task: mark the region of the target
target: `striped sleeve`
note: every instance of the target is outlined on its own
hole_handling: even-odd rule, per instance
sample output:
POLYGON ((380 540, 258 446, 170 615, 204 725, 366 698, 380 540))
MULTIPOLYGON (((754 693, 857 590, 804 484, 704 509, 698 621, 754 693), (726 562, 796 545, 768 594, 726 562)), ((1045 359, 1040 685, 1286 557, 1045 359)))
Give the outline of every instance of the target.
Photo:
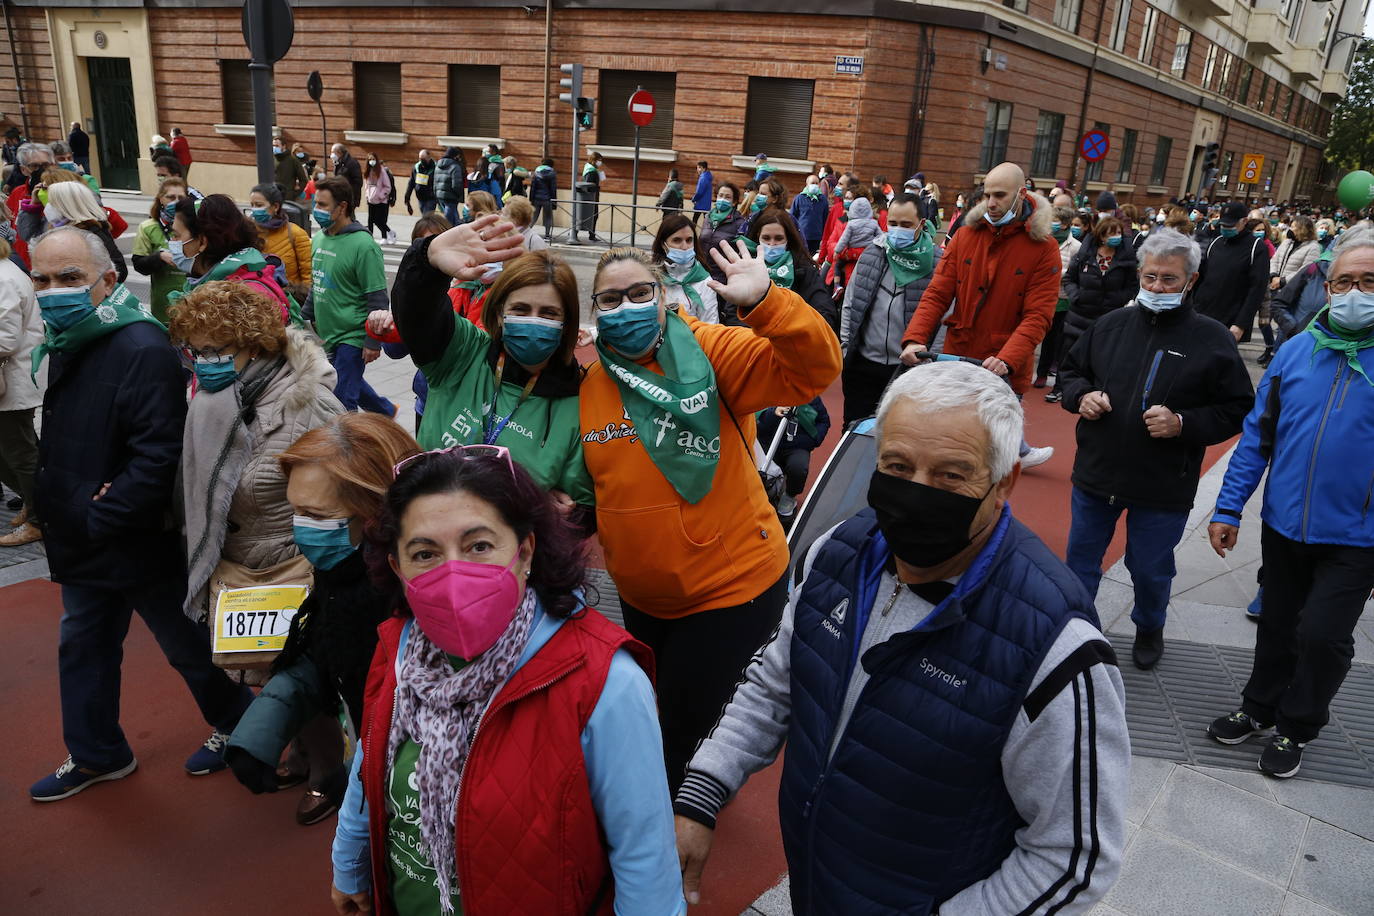
POLYGON ((939 905, 939 916, 970 916, 991 913, 1037 916, 1085 914, 1100 900, 1118 876, 1125 840, 1125 813, 1129 789, 1130 748, 1124 712, 1124 689, 1113 651, 1101 633, 1088 622, 1075 620, 1064 629, 1039 669, 1002 753, 1004 779, 1015 806, 1028 826, 1017 833, 1017 845, 994 873, 939 905))

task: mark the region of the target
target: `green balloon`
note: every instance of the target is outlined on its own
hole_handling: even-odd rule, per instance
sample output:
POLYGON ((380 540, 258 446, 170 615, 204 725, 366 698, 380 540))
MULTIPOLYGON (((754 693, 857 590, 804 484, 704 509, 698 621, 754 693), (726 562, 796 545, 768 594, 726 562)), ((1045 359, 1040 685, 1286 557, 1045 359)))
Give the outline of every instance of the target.
POLYGON ((1370 206, 1374 201, 1374 174, 1364 170, 1357 170, 1349 173, 1342 178, 1338 186, 1338 198, 1342 206, 1353 211, 1358 211, 1370 206))

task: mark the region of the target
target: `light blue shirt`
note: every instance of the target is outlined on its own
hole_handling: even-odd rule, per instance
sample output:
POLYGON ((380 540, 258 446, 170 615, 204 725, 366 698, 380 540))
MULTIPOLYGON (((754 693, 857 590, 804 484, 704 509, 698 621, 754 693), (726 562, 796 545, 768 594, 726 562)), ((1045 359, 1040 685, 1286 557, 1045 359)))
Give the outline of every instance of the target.
MULTIPOLYGON (((686 913, 677 854, 672 810, 667 785, 655 696, 647 675, 623 648, 614 654, 599 700, 581 736, 593 805, 606 836, 615 889, 614 911, 619 916, 663 914, 667 916, 682 916, 686 913)), ((359 776, 362 756, 361 746, 353 759, 345 798, 339 812, 332 854, 335 887, 345 893, 363 893, 371 888, 369 812, 359 776)), ((552 636, 565 621, 549 617, 539 607, 536 611, 532 635, 519 661, 518 671, 552 636)), ((398 656, 403 657, 413 620, 407 622, 401 634, 398 656)))

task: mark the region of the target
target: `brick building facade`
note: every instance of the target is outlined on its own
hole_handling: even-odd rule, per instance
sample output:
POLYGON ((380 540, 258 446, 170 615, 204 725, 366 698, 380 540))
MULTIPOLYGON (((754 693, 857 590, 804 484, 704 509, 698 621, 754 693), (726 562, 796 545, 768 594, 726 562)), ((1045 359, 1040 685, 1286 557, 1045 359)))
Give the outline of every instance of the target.
MULTIPOLYGON (((321 154, 321 113, 304 89, 312 69, 322 74, 328 138, 381 156, 403 182, 420 148, 462 145, 469 158, 488 140, 532 168, 547 151, 568 187, 573 110, 557 101, 560 63, 585 65, 584 95, 597 101, 596 124, 579 139, 608 159, 607 198, 624 199, 630 188, 629 131, 624 98, 635 84, 655 91, 661 113, 645 134, 640 193, 652 201, 673 165, 691 189, 694 162, 706 158, 719 179, 747 180, 756 152, 768 153, 793 191, 819 162, 899 181, 918 169, 941 186, 946 205, 1003 157, 1023 164, 1037 181, 1075 180, 1093 190, 1112 188, 1122 202, 1157 203, 1196 187, 1204 144, 1222 144, 1219 193, 1302 198, 1330 193, 1321 158, 1333 102, 1343 93, 1353 41, 1335 42, 1337 30, 1359 31, 1367 0, 1005 0, 953 0, 939 5, 893 0, 790 4, 789 12, 748 0, 682 0, 673 11, 627 0, 586 0, 553 9, 547 71, 544 6, 496 0, 468 6, 442 0, 335 4, 294 0, 295 41, 275 70, 275 121, 287 139, 321 154), (1075 155, 1080 133, 1104 125, 1113 148, 1098 168, 1075 155), (1241 157, 1264 156, 1259 180, 1239 186, 1241 157)), ((152 190, 149 137, 179 126, 192 141, 195 185, 243 197, 256 176, 240 4, 223 0, 112 0, 94 7, 63 0, 10 0, 4 62, 15 60, 20 80, 0 86, 0 113, 38 139, 62 137, 73 118, 87 122, 102 185, 152 190)))

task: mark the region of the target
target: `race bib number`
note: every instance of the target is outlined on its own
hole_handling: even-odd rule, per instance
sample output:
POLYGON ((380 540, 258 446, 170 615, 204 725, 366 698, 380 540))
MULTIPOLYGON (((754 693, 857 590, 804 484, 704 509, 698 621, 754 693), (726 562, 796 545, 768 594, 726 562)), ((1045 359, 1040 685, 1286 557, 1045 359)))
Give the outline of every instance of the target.
POLYGON ((421 187, 429 185, 431 176, 428 174, 421 172, 417 172, 415 176, 415 181, 416 185, 421 187))
POLYGON ((309 592, 309 587, 303 586, 263 586, 221 590, 216 605, 212 635, 212 652, 217 653, 265 652, 280 651, 284 646, 291 622, 309 592))

